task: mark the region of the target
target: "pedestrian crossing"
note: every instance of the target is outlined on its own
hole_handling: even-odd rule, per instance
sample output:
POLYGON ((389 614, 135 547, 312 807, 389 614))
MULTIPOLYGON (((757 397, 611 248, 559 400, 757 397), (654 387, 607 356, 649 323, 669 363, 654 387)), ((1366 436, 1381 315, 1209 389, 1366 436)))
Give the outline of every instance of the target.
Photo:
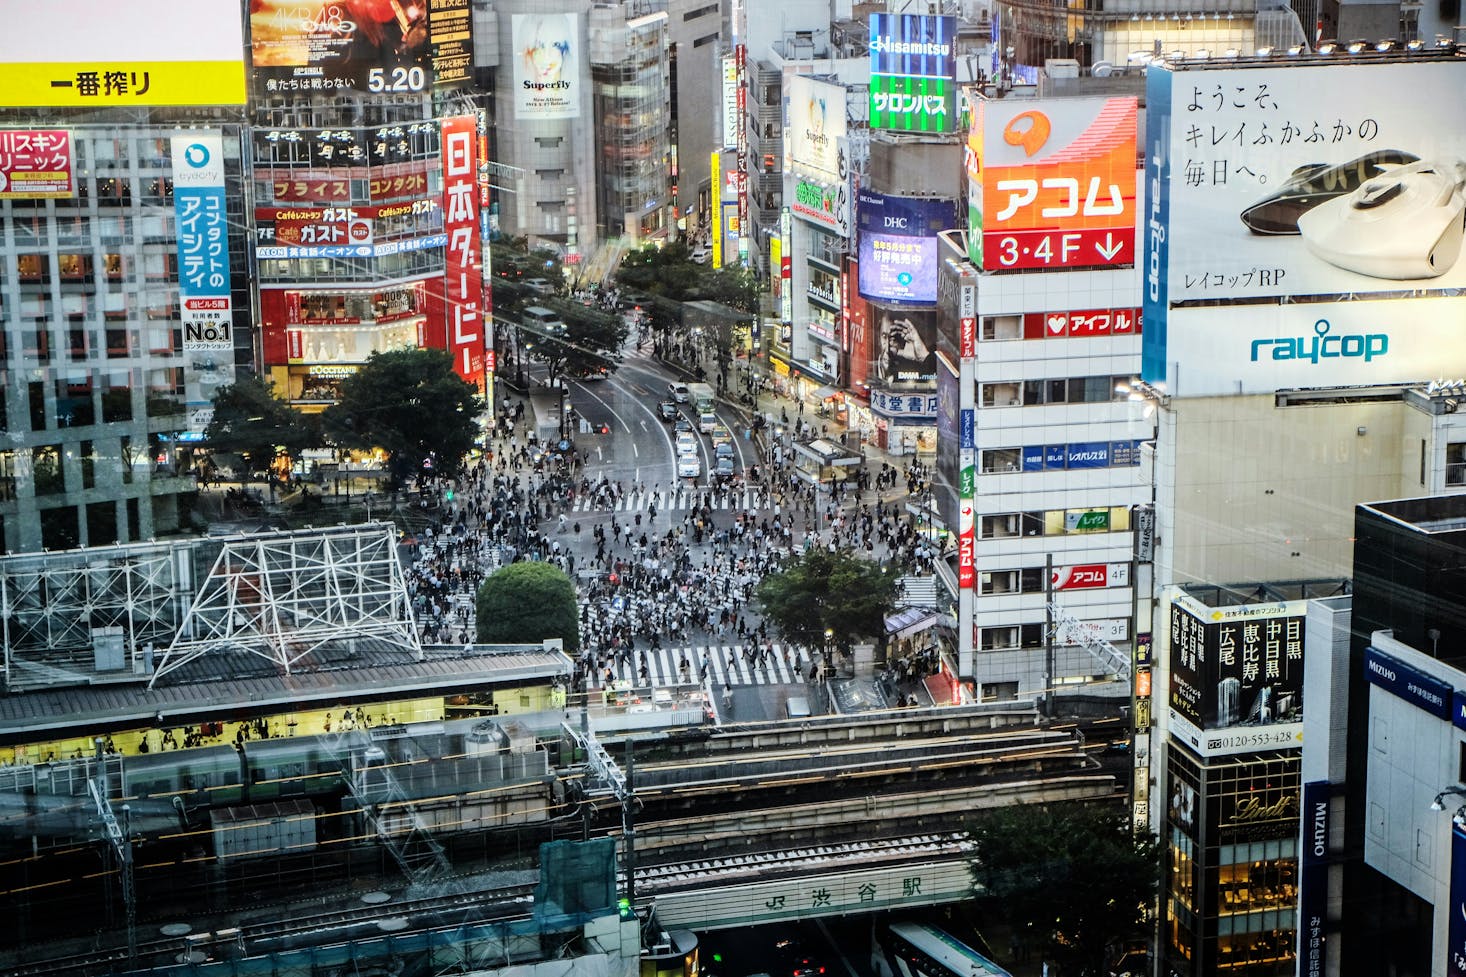
POLYGON ((659 489, 628 492, 609 505, 604 505, 589 496, 578 495, 570 507, 570 511, 577 513, 616 512, 647 512, 653 505, 658 512, 686 511, 700 505, 705 495, 714 510, 750 511, 759 508, 759 492, 746 488, 725 492, 712 492, 705 488, 678 487, 673 489, 659 489))
POLYGON ((605 688, 607 683, 606 669, 611 669, 613 683, 624 683, 632 687, 655 687, 700 684, 706 663, 706 681, 710 688, 719 689, 725 686, 767 685, 801 683, 808 680, 812 659, 807 649, 774 643, 770 646, 772 653, 763 657, 760 664, 752 664, 744 657, 744 645, 702 645, 636 651, 596 668, 588 678, 590 688, 605 688), (684 671, 681 666, 685 658, 688 667, 684 671))

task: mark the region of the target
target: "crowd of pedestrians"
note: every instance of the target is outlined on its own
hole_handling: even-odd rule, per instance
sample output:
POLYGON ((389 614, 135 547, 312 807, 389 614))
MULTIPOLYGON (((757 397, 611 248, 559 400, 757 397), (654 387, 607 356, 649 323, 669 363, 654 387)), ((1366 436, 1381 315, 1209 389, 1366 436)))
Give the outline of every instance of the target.
MULTIPOLYGON (((408 581, 423 639, 430 642, 454 643, 474 640, 473 597, 488 572, 519 559, 552 562, 576 581, 580 602, 581 647, 575 678, 576 689, 611 683, 612 669, 648 678, 647 653, 667 648, 736 648, 749 668, 768 667, 775 654, 770 628, 752 607, 757 583, 792 557, 815 548, 846 549, 909 573, 930 573, 937 548, 924 535, 912 513, 883 498, 904 479, 908 493, 920 492, 930 474, 923 465, 860 467, 850 481, 814 485, 800 478, 788 462, 765 466, 761 481, 700 487, 685 481, 631 482, 586 474, 575 453, 546 453, 528 440, 523 404, 501 406, 490 452, 452 486, 441 485, 425 492, 436 518, 422 534, 408 581)), ((683 652, 678 664, 678 679, 700 683, 709 677, 707 652, 683 652)))

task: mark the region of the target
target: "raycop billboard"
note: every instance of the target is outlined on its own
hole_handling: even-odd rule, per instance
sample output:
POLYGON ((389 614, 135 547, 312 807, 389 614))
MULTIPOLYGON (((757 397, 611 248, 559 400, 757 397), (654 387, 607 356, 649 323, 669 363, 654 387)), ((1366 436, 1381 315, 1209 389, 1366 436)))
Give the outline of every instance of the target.
POLYGON ((861 190, 857 199, 857 217, 860 239, 858 252, 860 275, 858 292, 867 299, 918 305, 934 305, 937 297, 938 261, 937 233, 955 226, 955 205, 948 199, 900 197, 861 190))
POLYGON ((1202 755, 1217 755, 1297 745, 1302 731, 1305 600, 1211 607, 1185 593, 1173 593, 1170 605, 1170 715, 1172 732, 1202 755))
POLYGON ((969 258, 986 271, 1052 270, 1133 265, 1135 258, 1137 100, 1133 97, 994 101, 980 98, 974 103, 967 145, 969 258))
POLYGON ((955 128, 955 45, 957 22, 955 17, 906 14, 872 13, 870 17, 870 128, 896 131, 949 132, 955 128))
POLYGON ((1147 380, 1166 383, 1172 395, 1272 392, 1285 387, 1408 382, 1466 370, 1466 346, 1441 317, 1459 322, 1444 306, 1419 304, 1466 289, 1466 261, 1460 260, 1466 217, 1466 129, 1441 124, 1438 103, 1420 93, 1459 92, 1466 84, 1466 62, 1301 63, 1275 68, 1172 71, 1158 63, 1148 71, 1143 273, 1145 333, 1142 374, 1147 380), (1222 320, 1216 308, 1230 306, 1234 314, 1222 320))
POLYGON ((76 108, 241 105, 246 101, 242 19, 238 0, 130 0, 126 4, 105 0, 71 0, 65 3, 28 0, 0 0, 0 22, 11 25, 0 32, 0 106, 76 108))

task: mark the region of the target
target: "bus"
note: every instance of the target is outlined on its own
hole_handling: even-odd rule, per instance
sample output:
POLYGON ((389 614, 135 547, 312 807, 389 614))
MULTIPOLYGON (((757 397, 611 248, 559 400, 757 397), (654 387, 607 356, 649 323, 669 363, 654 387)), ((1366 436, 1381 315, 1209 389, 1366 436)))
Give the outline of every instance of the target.
POLYGON ((1011 977, 1007 971, 939 928, 920 923, 898 922, 879 930, 872 946, 872 965, 876 977, 1011 977))

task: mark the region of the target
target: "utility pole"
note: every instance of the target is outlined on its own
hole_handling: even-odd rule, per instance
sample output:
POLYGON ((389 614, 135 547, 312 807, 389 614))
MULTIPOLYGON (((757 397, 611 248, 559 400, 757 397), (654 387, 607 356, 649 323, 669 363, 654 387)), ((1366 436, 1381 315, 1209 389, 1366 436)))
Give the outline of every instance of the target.
POLYGON ((1054 603, 1054 574, 1053 557, 1050 552, 1046 555, 1045 574, 1045 634, 1044 713, 1047 718, 1053 719, 1056 713, 1054 706, 1054 674, 1055 626, 1054 603))

